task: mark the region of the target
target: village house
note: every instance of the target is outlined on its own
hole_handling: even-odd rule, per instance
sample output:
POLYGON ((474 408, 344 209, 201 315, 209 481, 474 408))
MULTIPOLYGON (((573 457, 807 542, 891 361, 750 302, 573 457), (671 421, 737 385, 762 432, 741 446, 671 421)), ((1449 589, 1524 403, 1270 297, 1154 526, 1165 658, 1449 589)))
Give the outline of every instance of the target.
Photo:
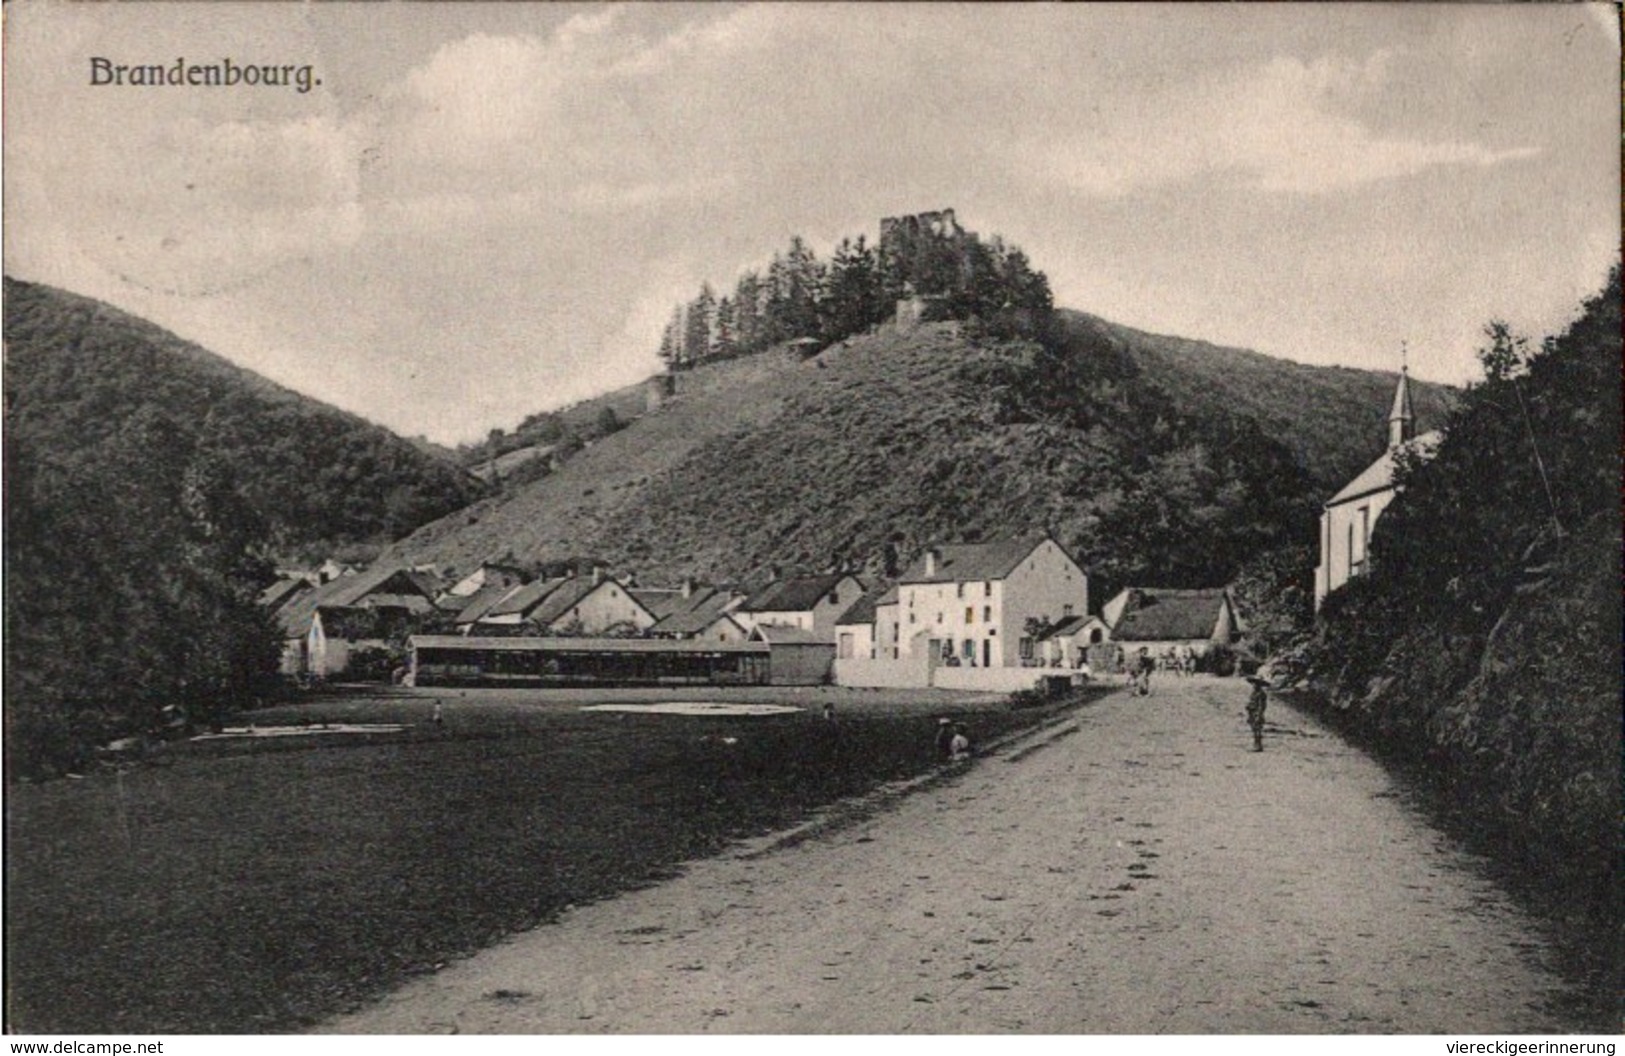
POLYGON ((1215 645, 1232 645, 1246 628, 1227 589, 1173 589, 1132 587, 1122 591, 1103 606, 1101 617, 1109 627, 1107 639, 1118 647, 1119 657, 1136 655, 1144 648, 1154 657, 1178 655, 1186 648, 1197 657, 1205 656, 1215 645))
MULTIPOLYGON (((492 583, 479 589, 472 595, 464 598, 452 621, 457 633, 465 635, 470 634, 475 626, 500 602, 526 585, 522 584, 510 585, 502 583, 492 583)), ((458 599, 446 597, 441 599, 441 605, 458 599)))
POLYGON ((1038 643, 1038 660, 1043 666, 1077 668, 1087 659, 1090 646, 1099 644, 1109 637, 1110 629, 1100 616, 1072 615, 1054 624, 1038 643))
POLYGON ((1088 612, 1087 575, 1075 559, 1046 532, 1035 536, 982 543, 942 545, 929 548, 898 580, 898 658, 931 653, 948 665, 985 667, 1029 667, 1037 662, 1035 638, 1027 630, 1029 620, 1059 621, 1088 612))
POLYGON ((875 658, 897 659, 900 655, 899 632, 899 592, 895 584, 881 596, 875 604, 873 631, 875 658))
POLYGON ((819 685, 829 681, 835 648, 828 636, 821 632, 784 624, 762 624, 751 630, 750 641, 767 644, 770 652, 771 683, 775 685, 819 685))
POLYGON ((748 640, 749 630, 731 615, 732 610, 744 600, 741 596, 712 587, 698 586, 686 579, 681 588, 673 591, 651 590, 633 590, 633 595, 658 618, 647 632, 652 637, 700 641, 739 642, 748 640))
POLYGON ((397 566, 382 566, 371 570, 339 576, 307 591, 294 594, 277 609, 276 618, 283 630, 284 646, 281 670, 285 673, 330 677, 344 673, 349 668, 353 652, 363 648, 386 648, 390 642, 415 628, 416 622, 435 611, 433 600, 439 586, 427 575, 397 566))
MULTIPOLYGON (((574 636, 607 635, 642 632, 656 623, 655 617, 621 584, 596 569, 591 577, 569 577, 541 580, 512 589, 466 626, 470 634, 552 634, 574 636)), ((459 626, 469 611, 458 616, 459 626)))
POLYGON ((317 585, 329 583, 343 577, 358 574, 358 570, 353 566, 330 557, 320 566, 313 573, 317 585))
POLYGON ((500 587, 488 588, 476 593, 455 621, 464 634, 522 634, 530 616, 546 597, 568 581, 563 577, 539 580, 506 589, 500 587))
POLYGON ((313 584, 305 576, 285 576, 261 592, 258 603, 263 607, 274 611, 279 609, 295 596, 313 588, 313 584))
POLYGON ((836 656, 840 659, 874 659, 878 657, 895 658, 897 587, 877 588, 866 593, 836 621, 836 656))
MULTIPOLYGON (((481 563, 478 567, 445 590, 442 598, 471 599, 481 591, 494 587, 512 588, 523 584, 527 578, 523 571, 513 566, 490 561, 481 563)), ((466 607, 467 603, 464 599, 459 609, 466 607)))
POLYGON ((1408 449, 1425 458, 1436 448, 1441 436, 1436 430, 1417 437, 1407 372, 1402 366, 1388 422, 1388 443, 1384 454, 1325 502, 1320 519, 1319 546, 1320 556, 1315 575, 1315 606, 1317 611, 1328 594, 1369 570, 1369 544, 1376 522, 1398 492, 1395 478, 1399 453, 1408 449))
POLYGON ((866 593, 836 619, 836 656, 840 659, 873 659, 875 655, 875 612, 877 603, 885 591, 877 589, 866 593))
POLYGON ((779 579, 751 596, 732 613, 736 621, 750 630, 765 626, 790 627, 808 631, 833 644, 835 637, 835 622, 867 589, 857 577, 843 573, 779 579))

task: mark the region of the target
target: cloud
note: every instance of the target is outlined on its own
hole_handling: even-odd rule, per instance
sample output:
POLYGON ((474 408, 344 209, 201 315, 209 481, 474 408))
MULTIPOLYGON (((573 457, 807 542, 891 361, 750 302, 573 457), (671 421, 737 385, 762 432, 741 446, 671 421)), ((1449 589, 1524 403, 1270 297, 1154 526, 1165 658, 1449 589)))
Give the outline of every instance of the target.
MULTIPOLYGON (((1310 331, 1280 303, 1316 303, 1315 317, 1387 319, 1396 286, 1435 282, 1415 303, 1430 319, 1489 311, 1463 295, 1492 286, 1462 261, 1502 262, 1539 244, 1542 275, 1571 275, 1617 240, 1617 129, 1595 127, 1617 89, 1617 47, 1599 48, 1590 29, 1603 12, 1444 5, 817 5, 447 5, 420 19, 405 9, 239 5, 223 20, 180 19, 166 4, 97 10, 41 2, 12 13, 6 87, 7 266, 136 309, 284 382, 402 427, 457 440, 652 368, 661 325, 707 278, 720 293, 798 233, 821 247, 897 213, 953 205, 967 225, 1023 244, 1069 302, 1144 326, 1357 359, 1375 338, 1310 331), (86 53, 143 59, 160 38, 163 53, 216 54, 227 33, 242 48, 315 58, 327 85, 310 94, 112 93, 83 85, 86 53), (1144 191, 1178 190, 1145 207, 1144 191)), ((1538 295, 1519 275, 1519 300, 1538 295)))
POLYGON ((662 181, 614 184, 598 182, 584 184, 574 190, 569 197, 571 204, 590 211, 636 208, 699 198, 726 193, 737 185, 731 174, 720 174, 713 176, 700 176, 662 181))
POLYGON ((1380 112, 1396 102, 1387 97, 1391 69, 1404 56, 1385 48, 1358 62, 1329 57, 1310 62, 1280 57, 1217 79, 1174 88, 1148 104, 1131 103, 1106 116, 1106 127, 1034 147, 1041 177, 1085 194, 1115 198, 1138 190, 1205 177, 1235 181, 1262 191, 1306 195, 1330 193, 1449 166, 1489 167, 1538 156, 1536 147, 1497 149, 1461 139, 1429 140, 1376 131, 1360 114, 1380 112))
POLYGON ((26 171, 25 177, 59 223, 103 269, 151 288, 192 295, 212 293, 248 282, 270 270, 355 243, 365 223, 358 199, 358 170, 353 143, 344 127, 326 116, 290 120, 206 122, 193 118, 152 121, 135 152, 126 141, 87 141, 60 163, 26 171), (71 178, 76 189, 71 204, 39 181, 49 184, 71 178), (124 163, 134 153, 142 159, 138 167, 124 163))

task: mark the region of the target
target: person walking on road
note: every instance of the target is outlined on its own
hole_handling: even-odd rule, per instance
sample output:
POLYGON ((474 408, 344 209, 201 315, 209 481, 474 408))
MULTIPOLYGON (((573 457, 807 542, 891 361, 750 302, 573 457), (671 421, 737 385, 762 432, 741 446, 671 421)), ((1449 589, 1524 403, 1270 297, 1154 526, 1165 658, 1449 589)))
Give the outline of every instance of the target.
POLYGON ((1263 738, 1268 682, 1264 679, 1255 675, 1247 677, 1253 688, 1246 707, 1247 722, 1252 732, 1255 752, 1263 752, 1263 738))
POLYGON ((1134 693, 1141 696, 1150 695, 1150 676, 1157 663, 1150 653, 1148 647, 1142 647, 1134 663, 1131 679, 1134 693))

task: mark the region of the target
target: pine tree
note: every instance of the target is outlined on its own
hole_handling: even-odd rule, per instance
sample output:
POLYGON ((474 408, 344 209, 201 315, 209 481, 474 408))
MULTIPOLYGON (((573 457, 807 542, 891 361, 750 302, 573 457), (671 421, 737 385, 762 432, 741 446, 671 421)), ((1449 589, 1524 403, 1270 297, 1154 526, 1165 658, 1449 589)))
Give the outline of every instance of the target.
POLYGON ((685 336, 686 332, 685 306, 679 305, 674 308, 672 316, 664 329, 659 354, 668 371, 673 373, 681 369, 687 364, 685 336))
POLYGON ((823 294, 824 272, 815 255, 800 236, 794 236, 784 261, 783 272, 783 310, 785 339, 815 336, 819 331, 819 302, 823 294))
POLYGON ((712 322, 715 309, 715 296, 709 282, 702 284, 701 292, 688 307, 683 342, 685 360, 690 364, 696 364, 710 358, 712 339, 712 322))
POLYGON ((710 353, 712 359, 731 359, 739 353, 736 335, 735 310, 734 301, 725 294, 716 304, 714 332, 710 353))
POLYGON ((733 303, 735 339, 738 350, 746 355, 760 351, 766 346, 761 339, 761 301, 762 285, 759 277, 755 271, 746 271, 737 282, 733 303))
POLYGON ((820 307, 820 332, 825 341, 834 341, 862 331, 884 318, 885 310, 876 255, 860 234, 856 243, 844 238, 836 250, 828 271, 825 296, 820 307))

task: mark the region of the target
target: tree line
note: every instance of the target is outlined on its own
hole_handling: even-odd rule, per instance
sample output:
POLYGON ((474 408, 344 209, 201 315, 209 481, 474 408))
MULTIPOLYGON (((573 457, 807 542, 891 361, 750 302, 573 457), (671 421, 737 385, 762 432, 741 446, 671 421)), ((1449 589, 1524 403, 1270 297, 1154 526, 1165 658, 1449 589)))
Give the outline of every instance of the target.
POLYGON ((47 458, 31 436, 9 437, 5 449, 6 483, 5 709, 7 770, 12 776, 70 771, 87 763, 93 747, 117 737, 213 723, 272 688, 282 636, 257 596, 274 575, 267 554, 268 524, 243 493, 234 468, 209 442, 207 431, 145 406, 67 464, 47 458))
POLYGON ((462 469, 382 429, 270 383, 153 325, 87 298, 9 278, 5 280, 5 664, 7 768, 12 775, 60 771, 84 764, 93 746, 124 736, 212 722, 270 690, 282 636, 258 602, 259 592, 274 579, 274 559, 297 559, 347 546, 387 542, 472 501, 485 490, 462 469))
POLYGON ((1370 546, 1371 570, 1325 598, 1313 637, 1297 654, 1319 684, 1339 702, 1341 719, 1380 750, 1422 760, 1490 830, 1506 833, 1539 876, 1576 878, 1617 910, 1621 668, 1620 583, 1621 283, 1617 265, 1603 290, 1584 303, 1582 315, 1562 333, 1534 342, 1498 322, 1486 327, 1482 379, 1466 389, 1432 458, 1405 458, 1398 470, 1399 494, 1377 523, 1370 546))
POLYGON ((954 224, 943 231, 924 224, 899 223, 875 245, 864 236, 842 238, 828 261, 822 261, 801 236, 794 236, 786 250, 775 254, 766 270, 746 270, 730 293, 719 295, 709 282, 703 283, 696 297, 675 307, 660 339, 659 356, 669 371, 679 371, 705 362, 758 353, 786 341, 806 338, 825 346, 889 320, 899 300, 912 293, 925 297, 937 318, 1030 320, 1047 314, 1054 304, 1046 275, 1032 268, 1025 254, 996 236, 986 241, 954 224))

